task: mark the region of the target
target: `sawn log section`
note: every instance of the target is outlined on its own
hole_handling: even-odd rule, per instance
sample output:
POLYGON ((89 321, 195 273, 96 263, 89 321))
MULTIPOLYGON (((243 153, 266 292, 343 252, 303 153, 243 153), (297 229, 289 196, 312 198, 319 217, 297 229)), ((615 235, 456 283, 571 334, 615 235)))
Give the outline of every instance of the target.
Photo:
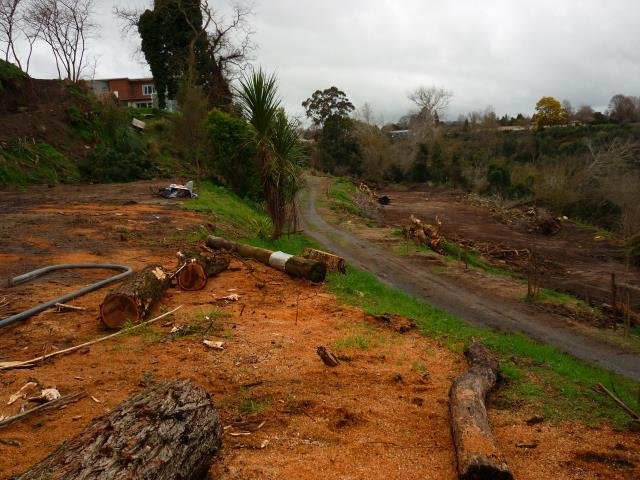
POLYGON ((154 305, 163 295, 171 283, 171 275, 159 265, 151 265, 136 273, 107 294, 100 308, 101 320, 110 329, 120 329, 126 321, 138 323, 144 319, 154 305))
POLYGON ((453 438, 456 450, 459 478, 463 480, 513 480, 513 476, 498 448, 489 424, 485 403, 486 395, 496 384, 499 367, 498 361, 486 347, 478 342, 473 342, 465 352, 470 366, 469 370, 455 380, 450 390, 450 407, 453 438))
POLYGON ((159 384, 124 402, 109 414, 93 420, 80 434, 64 443, 50 455, 22 475, 17 480, 127 480, 131 479, 150 480, 201 479, 206 475, 213 457, 221 447, 222 426, 208 394, 202 387, 188 380, 179 380, 159 384))
POLYGON ((242 257, 254 259, 262 263, 284 271, 290 275, 295 277, 307 279, 314 282, 321 282, 325 280, 327 268, 323 262, 314 260, 310 260, 297 256, 288 255, 281 252, 275 252, 265 249, 229 241, 219 237, 209 236, 206 241, 207 246, 213 249, 223 249, 228 251, 237 253, 242 257))

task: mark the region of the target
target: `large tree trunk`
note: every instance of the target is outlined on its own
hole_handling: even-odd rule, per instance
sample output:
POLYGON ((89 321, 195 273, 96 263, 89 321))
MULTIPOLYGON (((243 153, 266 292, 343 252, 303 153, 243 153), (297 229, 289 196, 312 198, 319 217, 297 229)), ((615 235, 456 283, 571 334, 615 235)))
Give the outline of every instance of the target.
POLYGON ((229 255, 219 252, 211 254, 205 253, 179 252, 179 256, 184 267, 181 268, 176 276, 177 285, 183 290, 188 291, 194 291, 203 289, 206 286, 208 278, 213 277, 217 275, 228 268, 230 263, 229 255))
POLYGON ((101 320, 108 328, 119 329, 127 321, 138 323, 144 319, 154 305, 163 295, 171 283, 171 275, 159 265, 153 265, 147 267, 131 276, 120 285, 107 294, 100 308, 101 320))
POLYGON ((478 342, 473 342, 465 353, 470 365, 469 371, 456 379, 450 390, 450 406, 453 438, 456 450, 459 476, 460 480, 512 480, 513 477, 503 457, 499 451, 489 424, 485 403, 486 395, 496 384, 499 367, 498 361, 486 347, 478 342))
POLYGON ((344 274, 346 273, 346 264, 345 259, 330 253, 307 247, 302 251, 301 256, 302 257, 309 260, 314 260, 322 262, 326 265, 328 271, 344 274))
POLYGON ((293 256, 280 252, 275 252, 265 249, 251 246, 229 241, 215 236, 209 236, 206 241, 207 246, 213 249, 223 249, 231 252, 235 252, 246 258, 250 258, 283 271, 294 277, 304 278, 316 282, 321 282, 325 280, 327 267, 322 261, 310 260, 297 256, 293 256))
POLYGON ((17 480, 127 480, 131 479, 146 480, 204 479, 213 457, 220 450, 222 430, 220 420, 208 394, 202 387, 187 380, 179 380, 159 384, 124 402, 109 414, 94 420, 77 436, 65 442, 56 450, 21 476, 17 480))

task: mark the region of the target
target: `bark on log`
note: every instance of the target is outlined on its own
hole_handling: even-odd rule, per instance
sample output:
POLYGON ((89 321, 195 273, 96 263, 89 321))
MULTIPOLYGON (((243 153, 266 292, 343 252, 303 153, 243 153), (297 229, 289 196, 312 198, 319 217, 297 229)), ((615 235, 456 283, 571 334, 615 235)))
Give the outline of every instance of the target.
POLYGON ((298 256, 291 256, 282 252, 274 252, 270 250, 229 241, 215 236, 209 236, 206 241, 208 247, 218 250, 223 249, 228 251, 237 253, 242 257, 254 259, 264 264, 284 271, 290 275, 295 277, 308 279, 314 282, 323 282, 326 276, 326 265, 322 262, 313 260, 309 260, 298 256))
POLYGON ((151 265, 131 276, 120 285, 107 294, 100 308, 101 320, 108 328, 119 329, 127 321, 138 323, 143 320, 157 301, 161 298, 171 282, 171 276, 159 265, 151 265))
POLYGON ((346 274, 346 264, 345 259, 336 255, 307 247, 302 251, 301 256, 306 259, 319 261, 324 263, 329 271, 337 272, 342 274, 346 274))
POLYGON ((221 446, 222 425, 208 394, 202 387, 187 380, 179 380, 159 384, 124 402, 109 414, 94 420, 77 436, 67 441, 51 454, 22 475, 17 480, 78 480, 82 479, 109 480, 139 479, 148 480, 200 479, 205 477, 212 459, 221 446))
POLYGON ((478 342, 473 342, 465 353, 470 365, 469 371, 456 379, 450 390, 450 407, 453 438, 456 450, 459 476, 460 480, 481 480, 485 479, 500 480, 512 480, 513 476, 498 448, 489 424, 485 403, 486 395, 496 384, 499 367, 498 361, 486 347, 478 342))
POLYGON ((189 291, 194 291, 201 290, 206 286, 208 278, 214 277, 229 267, 230 259, 228 255, 221 252, 217 252, 212 254, 207 253, 179 252, 180 264, 185 266, 176 275, 176 283, 182 290, 189 291))

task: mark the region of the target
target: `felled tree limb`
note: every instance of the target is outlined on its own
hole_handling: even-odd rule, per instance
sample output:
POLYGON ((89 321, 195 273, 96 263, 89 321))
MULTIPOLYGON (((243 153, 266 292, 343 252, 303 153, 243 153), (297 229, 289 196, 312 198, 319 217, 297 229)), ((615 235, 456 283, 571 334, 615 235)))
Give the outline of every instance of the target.
POLYGON ((64 406, 78 401, 86 396, 86 392, 79 392, 79 393, 67 395, 43 404, 0 421, 0 429, 23 419, 34 415, 40 413, 60 408, 64 406))
POLYGON ((297 256, 289 255, 283 252, 276 252, 261 248, 229 241, 219 237, 209 236, 206 241, 207 246, 216 250, 224 249, 230 252, 234 252, 246 258, 251 258, 271 267, 276 268, 287 273, 292 276, 307 279, 313 282, 321 282, 325 280, 327 267, 323 262, 310 260, 297 256))
POLYGON ((203 289, 206 286, 208 278, 214 277, 229 267, 230 261, 229 255, 222 252, 207 253, 179 252, 178 255, 184 267, 180 269, 176 276, 176 282, 181 289, 187 291, 195 291, 203 289))
POLYGON ((512 480, 513 478, 504 458, 498 448, 489 424, 485 403, 486 395, 495 386, 499 369, 498 361, 486 347, 478 342, 473 342, 465 352, 470 366, 469 370, 455 380, 450 390, 450 407, 453 438, 456 450, 459 478, 463 480, 512 480))
POLYGON ((108 328, 115 329, 121 328, 125 322, 140 323, 146 316, 157 301, 161 298, 171 282, 171 275, 159 265, 151 265, 136 273, 127 279, 120 285, 107 294, 100 308, 101 320, 108 328))
POLYGON ((108 414, 92 421, 80 434, 64 443, 50 455, 20 476, 18 480, 123 480, 127 479, 152 480, 197 479, 204 478, 213 457, 221 447, 222 425, 208 393, 200 386, 188 380, 179 380, 157 384, 124 402, 108 414))

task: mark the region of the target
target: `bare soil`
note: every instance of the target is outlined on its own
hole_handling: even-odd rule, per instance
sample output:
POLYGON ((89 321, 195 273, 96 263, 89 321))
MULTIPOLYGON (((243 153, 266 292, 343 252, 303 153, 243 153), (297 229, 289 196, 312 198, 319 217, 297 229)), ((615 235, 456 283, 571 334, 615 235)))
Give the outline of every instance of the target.
MULTIPOLYGON (((8 478, 27 469, 90 422, 154 381, 177 378, 191 378, 209 390, 225 424, 224 449, 210 469, 213 479, 348 478, 455 479, 455 460, 449 429, 448 390, 452 380, 466 368, 463 357, 412 330, 401 333, 351 307, 341 305, 322 287, 295 280, 263 265, 233 259, 232 266, 199 292, 169 291, 152 315, 184 304, 175 316, 147 331, 108 342, 22 370, 0 372, 0 415, 13 415, 25 401, 7 405, 8 398, 29 380, 56 387, 64 394, 85 390, 90 396, 61 410, 33 417, 0 430, 0 439, 18 442, 19 446, 0 443, 0 478, 8 478), (322 344, 344 359, 336 369, 326 368, 314 352, 322 344), (191 335, 170 334, 171 329, 199 323, 203 329, 191 335), (203 346, 203 338, 225 342, 223 352, 203 346), (237 302, 222 299, 232 292, 240 296, 237 302)), ((154 261, 169 267, 176 264, 175 252, 183 245, 185 236, 207 224, 207 219, 181 209, 176 203, 149 195, 158 183, 140 182, 125 185, 69 186, 0 192, 0 277, 8 277, 53 263, 86 262, 124 263, 138 269, 154 261)), ((491 418, 499 444, 503 448, 517 478, 594 478, 631 479, 640 476, 640 438, 635 434, 617 432, 606 426, 596 429, 577 424, 525 424, 532 411, 491 411, 491 418)), ((105 289, 72 302, 88 311, 65 313, 45 312, 20 324, 0 330, 0 361, 27 359, 107 334, 96 317, 105 289)), ((1 318, 100 278, 101 272, 59 272, 23 286, 0 289, 1 318)))
MULTIPOLYGON (((622 243, 594 228, 577 224, 571 221, 562 221, 562 229, 557 235, 548 236, 532 231, 532 223, 521 211, 500 209, 486 205, 473 204, 465 193, 448 189, 434 188, 408 191, 390 188, 379 191, 381 195, 388 195, 393 201, 383 209, 382 218, 385 224, 399 226, 408 224, 411 213, 431 224, 437 215, 443 223, 442 232, 446 238, 481 251, 485 250, 499 252, 530 250, 534 252, 539 268, 540 281, 544 287, 572 294, 596 305, 611 304, 611 274, 615 274, 620 285, 619 301, 627 285, 632 307, 640 311, 640 268, 627 267, 622 243)), ((526 264, 516 255, 505 255, 500 263, 520 272, 526 271, 526 264)))

